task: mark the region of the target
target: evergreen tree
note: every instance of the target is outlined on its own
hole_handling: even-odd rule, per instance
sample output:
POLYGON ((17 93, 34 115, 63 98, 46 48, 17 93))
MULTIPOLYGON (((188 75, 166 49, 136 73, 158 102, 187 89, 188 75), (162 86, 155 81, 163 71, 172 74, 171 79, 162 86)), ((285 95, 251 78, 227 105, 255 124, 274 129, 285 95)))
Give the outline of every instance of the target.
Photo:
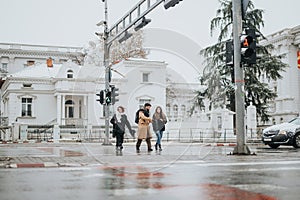
MULTIPOLYGON (((219 0, 221 5, 217 12, 217 16, 211 20, 210 30, 212 35, 214 31, 219 31, 218 41, 217 43, 202 50, 201 53, 205 58, 203 75, 200 77, 200 81, 208 87, 204 92, 197 91, 194 101, 194 106, 203 107, 203 97, 209 99, 211 108, 212 106, 217 107, 225 105, 230 110, 235 111, 235 88, 233 80, 234 80, 234 68, 231 66, 227 66, 225 60, 225 45, 227 40, 232 38, 232 25, 233 21, 232 12, 232 0, 219 0)), ((276 91, 271 90, 265 82, 261 81, 261 77, 265 77, 266 80, 275 81, 281 78, 280 72, 281 73, 287 65, 281 61, 281 56, 274 56, 269 52, 274 48, 271 44, 263 47, 257 48, 257 53, 259 57, 256 64, 243 64, 245 84, 245 107, 249 106, 251 102, 257 109, 257 113, 260 120, 264 122, 269 120, 268 103, 272 101, 277 96, 276 91)), ((255 9, 253 2, 250 0, 242 27, 252 28, 265 39, 259 29, 264 26, 263 15, 263 10, 255 9)))

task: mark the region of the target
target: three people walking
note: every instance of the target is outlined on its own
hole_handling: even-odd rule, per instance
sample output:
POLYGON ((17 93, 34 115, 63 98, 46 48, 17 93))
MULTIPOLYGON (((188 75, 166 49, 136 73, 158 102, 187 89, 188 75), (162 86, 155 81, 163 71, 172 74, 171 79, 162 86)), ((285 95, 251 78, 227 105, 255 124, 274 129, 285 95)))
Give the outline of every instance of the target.
MULTIPOLYGON (((139 154, 141 144, 144 139, 147 144, 147 148, 148 152, 153 151, 151 144, 152 135, 150 129, 150 123, 152 123, 153 130, 157 137, 155 146, 155 150, 162 150, 161 142, 163 134, 163 131, 165 131, 165 124, 167 123, 167 119, 160 106, 157 106, 153 115, 151 119, 150 115, 150 111, 151 105, 150 103, 145 103, 143 108, 138 110, 137 114, 138 130, 136 146, 136 150, 139 154)), ((113 137, 116 137, 116 150, 123 150, 123 143, 125 131, 125 125, 133 137, 135 132, 132 128, 126 114, 124 113, 125 109, 121 105, 117 109, 116 115, 115 113, 109 122, 113 124, 113 137)))

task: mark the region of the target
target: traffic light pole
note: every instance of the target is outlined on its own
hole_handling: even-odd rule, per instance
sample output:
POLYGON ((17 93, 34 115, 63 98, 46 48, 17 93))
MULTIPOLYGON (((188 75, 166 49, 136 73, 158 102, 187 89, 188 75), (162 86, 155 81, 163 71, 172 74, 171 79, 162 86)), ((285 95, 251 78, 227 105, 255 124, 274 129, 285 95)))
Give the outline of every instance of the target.
MULTIPOLYGON (((108 23, 108 15, 107 0, 105 0, 105 12, 104 10, 105 14, 104 33, 104 55, 103 62, 105 69, 105 92, 106 94, 109 89, 109 78, 110 74, 109 61, 109 48, 110 44, 107 41, 109 37, 108 26, 107 21, 108 23)), ((103 145, 111 145, 111 143, 109 140, 109 119, 109 103, 108 105, 105 101, 104 107, 105 121, 105 136, 103 145)))
MULTIPOLYGON (((179 2, 183 0, 158 0, 154 1, 150 0, 141 0, 127 13, 119 20, 109 29, 108 26, 108 15, 107 0, 102 0, 105 4, 105 9, 104 7, 105 12, 104 31, 104 54, 103 63, 105 67, 105 92, 109 91, 110 87, 110 68, 109 63, 110 55, 109 57, 110 51, 110 47, 113 41, 120 37, 128 31, 131 27, 135 26, 139 29, 148 24, 149 23, 138 23, 145 18, 144 17, 159 5, 164 2, 165 4, 165 9, 172 7, 179 3, 179 2), (132 16, 134 12, 137 16, 132 16)), ((110 103, 105 102, 104 106, 105 122, 105 139, 103 145, 111 145, 111 142, 109 140, 109 119, 110 121, 109 109, 110 103)), ((124 37, 124 41, 129 38, 124 37)))
POLYGON ((246 144, 245 133, 246 132, 245 125, 245 105, 244 100, 245 102, 244 79, 243 70, 241 66, 241 45, 240 38, 242 31, 242 5, 241 0, 232 0, 233 8, 233 25, 234 59, 234 66, 236 91, 235 94, 235 99, 236 115, 235 113, 236 121, 236 125, 237 145, 232 154, 245 155, 250 154, 250 150, 246 144))

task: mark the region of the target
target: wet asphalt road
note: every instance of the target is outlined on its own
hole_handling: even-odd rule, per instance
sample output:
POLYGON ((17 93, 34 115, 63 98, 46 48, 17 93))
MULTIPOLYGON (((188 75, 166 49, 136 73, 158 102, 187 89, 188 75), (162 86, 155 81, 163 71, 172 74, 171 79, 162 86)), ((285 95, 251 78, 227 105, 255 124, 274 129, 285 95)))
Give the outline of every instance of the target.
POLYGON ((218 199, 233 200, 241 199, 246 200, 275 199, 290 200, 299 199, 300 194, 299 187, 300 167, 299 150, 287 147, 274 150, 263 146, 251 146, 252 151, 257 155, 245 156, 235 156, 229 155, 234 147, 218 147, 195 144, 190 145, 182 144, 170 144, 160 153, 143 151, 137 155, 132 149, 133 145, 126 145, 123 154, 116 153, 113 147, 100 147, 96 145, 83 146, 79 145, 13 146, 0 149, 1 157, 5 154, 13 159, 22 161, 20 150, 25 155, 24 157, 32 162, 36 160, 59 161, 72 158, 77 162, 83 162, 93 158, 93 162, 73 166, 68 159, 69 167, 33 168, 0 168, 0 192, 1 200, 48 199, 78 200, 83 199, 186 199, 198 199, 213 200, 218 199))

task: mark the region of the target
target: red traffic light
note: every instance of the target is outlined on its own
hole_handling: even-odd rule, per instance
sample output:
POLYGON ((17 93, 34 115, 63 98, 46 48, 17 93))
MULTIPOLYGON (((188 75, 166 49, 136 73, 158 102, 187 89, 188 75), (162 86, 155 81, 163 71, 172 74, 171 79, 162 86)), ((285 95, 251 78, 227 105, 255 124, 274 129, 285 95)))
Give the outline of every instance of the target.
POLYGON ((253 37, 249 35, 245 36, 242 36, 241 39, 241 48, 248 48, 254 41, 253 37))
POLYGON ((256 35, 255 29, 247 29, 245 30, 246 34, 241 37, 241 52, 242 60, 244 63, 251 64, 255 64, 256 62, 256 35))

